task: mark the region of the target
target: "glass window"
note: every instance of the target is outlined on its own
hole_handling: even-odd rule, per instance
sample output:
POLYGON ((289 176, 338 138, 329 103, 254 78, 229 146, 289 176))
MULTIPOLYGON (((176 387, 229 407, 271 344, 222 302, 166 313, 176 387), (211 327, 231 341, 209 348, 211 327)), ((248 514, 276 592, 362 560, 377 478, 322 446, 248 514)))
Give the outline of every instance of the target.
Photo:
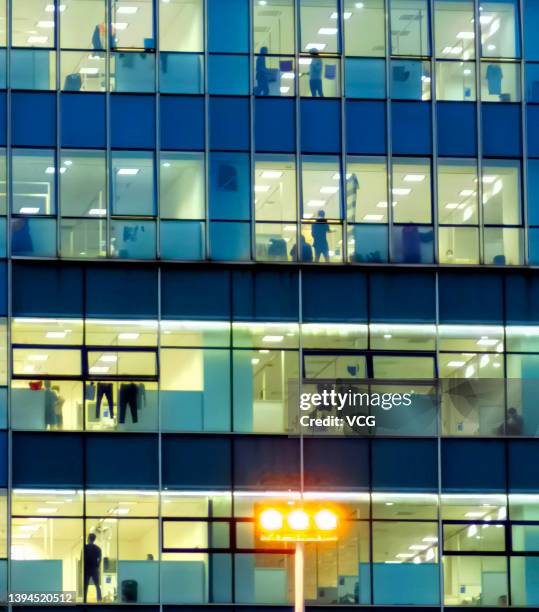
POLYGON ((5 215, 7 211, 7 170, 6 149, 0 149, 0 215, 5 215))
POLYGON ((155 90, 155 53, 148 53, 120 52, 122 53, 112 53, 110 63, 110 87, 111 91, 122 92, 151 92, 155 90))
POLYGON ((303 56, 299 58, 299 92, 301 96, 308 97, 337 97, 341 96, 340 76, 340 63, 339 59, 331 57, 323 56, 314 47, 307 56, 303 56))
POLYGON ((69 258, 82 258, 102 257, 106 256, 106 224, 105 220, 82 219, 64 218, 60 222, 60 253, 62 257, 69 258))
POLYGON ((539 64, 535 63, 526 63, 525 67, 526 97, 527 102, 539 102, 539 64))
POLYGON ((141 346, 157 346, 157 321, 103 320, 87 319, 85 323, 86 339, 86 345, 105 346, 122 346, 126 347, 141 346))
POLYGON ((299 340, 298 336, 299 331, 297 323, 271 323, 259 322, 255 323, 247 322, 244 323, 238 322, 233 323, 233 346, 244 348, 297 348, 299 340))
POLYGON ((303 223, 301 227, 301 234, 300 238, 302 247, 300 260, 308 262, 342 262, 343 258, 342 225, 338 223, 328 223, 327 219, 323 216, 323 210, 321 210, 314 221, 303 223))
POLYGON ((303 156, 302 161, 302 218, 307 219, 317 218, 326 219, 342 219, 341 196, 341 181, 339 158, 323 156, 303 156))
POLYGON ((255 183, 254 192, 256 221, 295 221, 297 217, 296 204, 296 183, 295 160, 293 156, 257 155, 255 159, 255 183))
POLYGON ((385 60, 379 59, 373 59, 345 58, 345 93, 346 97, 354 98, 377 99, 382 99, 386 97, 386 89, 385 60))
POLYGON ((0 3, 0 46, 6 46, 7 39, 6 16, 6 0, 1 0, 0 3))
POLYGON ((186 53, 168 53, 162 52, 160 55, 160 91, 164 93, 194 94, 203 93, 204 89, 204 59, 202 55, 186 53))
POLYGON ((260 54, 255 57, 254 64, 254 86, 253 93, 257 96, 294 96, 296 79, 295 62, 294 58, 269 56, 265 54, 260 54))
POLYGON ((480 20, 482 57, 499 57, 512 58, 520 56, 519 23, 519 13, 517 0, 481 0, 479 9, 481 13, 480 20))
MULTIPOLYGON (((58 4, 60 23, 60 44, 62 48, 73 49, 87 49, 100 50, 106 48, 105 32, 106 28, 105 22, 106 0, 58 0, 58 4)), ((53 9, 50 13, 51 20, 55 17, 53 9)), ((55 6, 52 0, 50 8, 55 6)))
POLYGON ((391 51, 392 55, 401 55, 424 56, 429 55, 430 48, 429 37, 429 13, 427 0, 390 0, 391 46, 391 51))
MULTIPOLYGON (((506 544, 505 539, 505 532, 503 525, 499 525, 467 523, 459 524, 444 524, 443 528, 444 544, 444 550, 455 552, 455 551, 470 552, 501 552, 505 551, 506 544)), ((491 521, 492 517, 485 520, 491 521)))
POLYGON ((228 222, 210 222, 209 239, 211 258, 218 261, 243 261, 251 259, 251 243, 250 224, 245 222, 228 222))
POLYGON ((439 262, 446 264, 479 264, 479 231, 477 227, 445 227, 439 227, 438 233, 439 243, 439 262))
POLYGON ((83 324, 82 320, 70 319, 58 319, 46 318, 40 319, 28 318, 17 318, 12 320, 11 328, 12 340, 13 344, 34 344, 38 345, 49 344, 75 345, 83 343, 83 324))
POLYGON ((483 193, 483 215, 485 225, 521 225, 521 198, 520 175, 520 162, 516 160, 489 160, 485 159, 483 163, 482 177, 483 193))
POLYGON ((160 226, 160 255, 162 259, 191 260, 201 260, 205 258, 205 223, 196 221, 161 221, 160 226))
POLYGON ((163 219, 203 219, 205 215, 205 184, 204 157, 202 153, 188 153, 162 152, 160 162, 160 214, 163 219))
POLYGON ((481 62, 481 100, 491 102, 515 102, 520 101, 521 97, 520 70, 520 65, 513 63, 503 63, 481 62))
POLYGON ((49 349, 19 348, 13 350, 13 374, 29 377, 50 376, 80 376, 81 372, 81 360, 80 351, 64 349, 49 349))
POLYGON ((495 556, 484 557, 480 556, 446 556, 443 560, 444 582, 444 605, 470 605, 493 606, 507 606, 508 598, 507 573, 507 562, 505 557, 495 556))
MULTIPOLYGON (((372 508, 373 518, 378 519, 398 519, 406 514, 408 519, 425 520, 425 519, 436 520, 438 509, 438 499, 437 495, 420 493, 376 493, 372 492, 372 508)), ((429 538, 424 544, 436 545, 437 538, 429 538)), ((428 550, 427 545, 424 550, 428 550)))
POLYGON ((111 181, 112 215, 155 215, 154 164, 153 154, 149 152, 119 151, 113 151, 111 158, 111 181))
POLYGON ((168 320, 160 322, 161 333, 161 345, 171 347, 171 346, 186 347, 228 347, 230 344, 230 323, 223 321, 202 321, 192 320, 174 321, 168 320))
POLYGON ((504 521, 507 517, 507 497, 504 495, 482 494, 471 494, 468 496, 464 494, 442 494, 441 501, 442 518, 448 520, 462 520, 469 521, 472 519, 483 520, 489 515, 493 521, 504 521))
POLYGON ((54 257, 57 255, 56 246, 56 219, 19 217, 11 219, 11 245, 12 255, 17 256, 23 256, 54 257))
MULTIPOLYGON (((55 194, 55 182, 56 172, 54 151, 45 149, 14 149, 13 153, 12 166, 12 183, 13 213, 25 215, 54 215, 56 211, 55 194)), ((59 171, 64 172, 68 170, 66 166, 59 171)))
POLYGON ((431 179, 430 160, 426 159, 400 158, 393 158, 392 188, 393 219, 397 223, 431 223, 431 179))
MULTIPOLYGON (((353 0, 344 0, 344 12, 343 10, 345 52, 347 56, 385 56, 385 13, 384 0, 364 0, 360 3, 353 0)), ((333 15, 338 18, 336 11, 333 15)))
POLYGON ((212 54, 208 56, 208 91, 210 94, 223 95, 247 95, 249 90, 249 57, 245 55, 236 55, 212 54))
POLYGON ((164 431, 230 431, 231 423, 230 392, 230 352, 226 350, 183 348, 185 349, 165 349, 161 351, 160 397, 161 423, 164 431))
POLYGON ((54 6, 53 2, 48 3, 41 0, 12 0, 12 11, 11 15, 12 25, 12 45, 15 47, 49 47, 51 48, 55 46, 55 23, 54 6))
MULTIPOLYGON (((35 430, 42 431, 46 430, 51 431, 61 430, 68 431, 80 431, 83 427, 82 409, 83 401, 83 385, 81 381, 73 380, 27 380, 18 379, 12 380, 11 389, 11 405, 12 425, 14 429, 30 431, 35 430)), ((62 507, 64 515, 69 513, 67 507, 62 507)), ((31 362, 28 362, 23 367, 24 371, 31 362)), ((81 510, 75 510, 73 514, 78 514, 81 510)), ((31 376, 31 371, 25 375, 31 376)))
POLYGON ((288 380, 299 379, 299 363, 297 351, 261 350, 236 350, 233 354, 233 386, 234 426, 235 431, 263 433, 288 431, 289 426, 288 401, 288 380))
POLYGON ((154 17, 153 13, 152 0, 137 0, 136 6, 131 0, 111 0, 111 47, 125 49, 155 49, 155 44, 153 30, 154 17))
POLYGON ((478 225, 477 168, 475 160, 451 159, 440 159, 438 163, 438 218, 440 224, 455 225, 478 225))
POLYGON ((433 263, 434 259, 433 244, 433 240, 434 236, 432 227, 409 224, 402 226, 394 225, 391 230, 392 250, 392 261, 396 263, 433 263))
POLYGON ((301 47, 301 51, 308 51, 313 49, 326 53, 335 53, 339 52, 339 34, 340 20, 332 17, 338 11, 338 2, 335 0, 300 0, 301 47))
POLYGON ((248 220, 250 216, 251 191, 250 184, 250 169, 249 156, 244 153, 223 153, 215 152, 210 155, 209 180, 209 215, 211 219, 236 220, 248 220))
POLYGON ((62 216, 85 217, 102 217, 106 215, 107 204, 106 189, 106 170, 105 153, 100 151, 70 150, 65 149, 61 152, 60 163, 60 203, 62 216))
POLYGON ((486 264, 505 265, 522 265, 523 261, 523 241, 522 230, 517 228, 500 228, 488 227, 484 229, 484 261, 486 264))
POLYGON ((387 212, 388 208, 387 195, 387 170, 385 158, 369 157, 349 157, 346 170, 346 193, 345 197, 346 215, 349 222, 372 223, 387 223, 387 212))
POLYGON ((396 99, 417 100, 430 100, 431 92, 430 62, 425 61, 405 60, 391 60, 391 97, 396 99))
POLYGON ((474 0, 435 0, 435 51, 437 57, 447 59, 459 59, 466 60, 475 58, 474 0))
POLYGON ((382 263, 388 261, 388 228, 386 224, 370 225, 372 224, 364 223, 360 225, 348 225, 348 244, 347 242, 349 261, 359 263, 382 263))
POLYGON ((10 56, 11 66, 11 88, 16 89, 41 90, 49 90, 56 89, 56 53, 52 51, 33 49, 12 49, 10 56))
POLYGON ((296 237, 297 231, 297 225, 294 223, 279 223, 264 222, 260 223, 256 223, 255 229, 256 237, 256 259, 267 261, 289 261, 289 258, 294 261, 302 257, 309 261, 309 256, 307 252, 310 248, 302 238, 302 252, 298 254, 296 237))
POLYGON ((437 61, 436 66, 436 95, 438 100, 451 101, 476 101, 476 88, 475 63, 469 62, 437 61))
POLYGON ((95 92, 106 91, 106 57, 105 53, 99 52, 93 52, 63 51, 61 54, 61 70, 60 87, 66 91, 88 91, 95 92))
POLYGON ((128 350, 116 351, 113 349, 104 351, 88 351, 87 358, 88 371, 90 375, 109 376, 152 377, 157 376, 157 372, 156 353, 152 351, 138 351, 128 350))
POLYGON ((111 243, 110 250, 112 256, 121 258, 140 259, 154 259, 156 252, 156 231, 155 222, 151 221, 121 220, 113 220, 111 223, 111 243))
POLYGON ((82 550, 83 520, 78 518, 50 518, 39 514, 34 517, 12 519, 11 556, 12 570, 16 567, 16 571, 12 571, 12 588, 20 592, 28 592, 28 576, 32 577, 32 587, 44 593, 63 591, 78 592, 80 565, 82 550))
POLYGON ((539 598, 536 593, 535 589, 530 588, 535 582, 535 577, 539 571, 539 557, 535 556, 526 556, 522 557, 510 557, 510 564, 511 596, 511 604, 514 606, 524 606, 533 607, 539 605, 539 598), (525 588, 521 587, 526 584, 525 588))
POLYGON ((203 19, 203 0, 170 0, 159 4, 159 43, 161 51, 196 52, 204 51, 203 19))
POLYGON ((254 52, 262 54, 293 54, 295 49, 294 44, 294 0, 268 0, 262 3, 258 0, 253 0, 253 38, 254 52))

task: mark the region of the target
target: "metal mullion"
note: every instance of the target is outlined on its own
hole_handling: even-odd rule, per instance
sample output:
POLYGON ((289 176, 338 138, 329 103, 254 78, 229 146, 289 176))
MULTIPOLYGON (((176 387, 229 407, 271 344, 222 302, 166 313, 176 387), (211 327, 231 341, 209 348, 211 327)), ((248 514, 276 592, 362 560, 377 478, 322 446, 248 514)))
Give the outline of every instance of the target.
POLYGON ((481 54, 482 48, 479 3, 482 0, 474 0, 474 20, 475 62, 476 108, 476 124, 477 160, 477 207, 478 211, 479 241, 479 264, 484 264, 484 226, 482 177, 483 173, 482 120, 481 72, 481 54))
POLYGON ((249 136, 250 190, 250 221, 250 229, 249 233, 250 239, 250 261, 256 261, 256 220, 255 193, 254 189, 255 185, 255 173, 256 169, 255 162, 255 137, 254 133, 255 127, 255 103, 253 69, 254 65, 254 12, 252 9, 252 2, 249 2, 248 9, 249 12, 248 17, 249 26, 248 39, 248 62, 249 76, 248 80, 249 120, 250 132, 249 136))
POLYGON ((388 262, 392 263, 393 247, 393 195, 392 190, 393 180, 392 173, 393 169, 392 152, 392 138, 391 119, 392 115, 391 86, 391 35, 390 0, 385 0, 385 71, 386 103, 386 140, 387 200, 387 229, 388 251, 388 262))
POLYGON ((155 133, 155 140, 154 144, 155 148, 154 160, 155 170, 155 183, 152 196, 156 197, 155 206, 156 241, 155 248, 156 259, 160 261, 161 255, 161 226, 160 203, 160 196, 161 192, 160 185, 161 159, 160 117, 160 34, 160 2, 156 2, 152 4, 154 8, 153 15, 153 31, 155 52, 154 56, 155 66, 154 82, 155 90, 155 113, 154 117, 155 133))
POLYGON ((300 15, 301 11, 301 0, 294 0, 295 32, 294 58, 295 68, 294 91, 295 98, 294 99, 295 104, 294 108, 295 114, 294 120, 295 138, 295 146, 296 198, 296 262, 299 263, 303 260, 301 244, 303 205, 303 175, 301 145, 300 122, 300 69, 301 35, 300 15))
POLYGON ((528 192, 527 188, 528 178, 528 150, 527 127, 526 91, 525 82, 525 48, 524 25, 524 0, 519 0, 519 20, 520 54, 520 77, 521 111, 522 164, 521 175, 521 200, 518 204, 521 215, 521 225, 523 228, 523 265, 529 264, 529 225, 528 202, 528 192))
POLYGON ((112 8, 111 4, 113 0, 106 0, 105 9, 105 42, 104 46, 105 60, 105 132, 106 139, 105 146, 105 158, 106 170, 105 179, 106 195, 105 236, 106 244, 104 249, 106 258, 112 257, 111 230, 112 184, 111 178, 112 174, 111 135, 110 114, 111 116, 110 69, 110 64, 112 57, 110 46, 112 31, 112 8))
POLYGON ((208 39, 208 0, 203 0, 203 16, 204 30, 203 35, 204 39, 203 52, 203 88, 204 110, 204 182, 205 198, 204 249, 204 259, 208 260, 211 254, 210 227, 209 202, 209 168, 210 162, 209 139, 209 103, 208 80, 208 66, 209 62, 208 39))
POLYGON ((434 4, 435 0, 430 0, 428 8, 429 12, 430 48, 430 65, 431 127, 432 160, 431 167, 431 220, 433 231, 433 240, 434 262, 439 263, 439 247, 438 224, 438 149, 437 126, 437 106, 436 83, 436 72, 435 43, 434 37, 435 29, 435 8, 434 4))

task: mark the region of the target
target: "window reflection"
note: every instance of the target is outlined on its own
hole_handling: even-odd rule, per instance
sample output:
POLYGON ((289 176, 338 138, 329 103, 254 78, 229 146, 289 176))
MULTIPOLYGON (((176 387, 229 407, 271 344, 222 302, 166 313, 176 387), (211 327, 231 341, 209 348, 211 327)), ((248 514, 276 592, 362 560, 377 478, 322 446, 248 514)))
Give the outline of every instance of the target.
POLYGON ((435 50, 437 57, 448 59, 461 59, 466 60, 475 58, 474 4, 472 0, 435 0, 435 39, 436 45, 435 50))
POLYGON ((294 54, 294 0, 268 0, 262 4, 257 0, 253 0, 253 41, 255 53, 262 53, 264 48, 269 55, 287 54, 294 54))
POLYGON ((429 55, 429 15, 428 2, 425 0, 390 0, 391 49, 392 55, 401 55, 424 56, 429 55))

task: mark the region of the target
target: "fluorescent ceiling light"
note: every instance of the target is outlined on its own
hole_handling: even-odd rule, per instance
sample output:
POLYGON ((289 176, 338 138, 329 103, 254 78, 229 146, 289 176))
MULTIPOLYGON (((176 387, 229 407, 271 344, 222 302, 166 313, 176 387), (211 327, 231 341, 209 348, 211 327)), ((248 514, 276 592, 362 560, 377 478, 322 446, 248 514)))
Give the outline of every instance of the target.
POLYGON ((121 340, 135 340, 139 338, 140 334, 135 332, 123 332, 118 334, 118 338, 121 340))
POLYGON ((400 553, 396 555, 396 557, 401 558, 410 558, 414 557, 414 553, 400 553))
POLYGON ((48 355, 46 354, 31 354, 26 358, 30 361, 47 361, 48 359, 48 355))
POLYGON ((355 2, 355 7, 359 9, 365 8, 364 7, 364 3, 362 2, 357 2, 356 4, 355 2))
POLYGON ((116 9, 116 14, 134 14, 138 12, 138 7, 134 6, 121 6, 116 9))
POLYGON ((102 209, 93 208, 89 210, 88 214, 94 216, 102 216, 106 215, 106 210, 102 209))
POLYGON ((99 359, 99 361, 106 362, 117 362, 118 358, 116 355, 102 355, 99 359))
POLYGON ((456 46, 452 48, 451 49, 450 54, 457 55, 461 54, 463 50, 464 49, 460 46, 456 46))
POLYGON ((289 71, 287 72, 283 72, 281 75, 281 79, 286 80, 291 80, 295 78, 295 76, 294 72, 289 71))
POLYGON ((334 194, 338 192, 340 187, 336 186, 324 186, 320 188, 320 193, 327 194, 334 194))
POLYGON ((261 360, 257 358, 253 358, 252 360, 251 358, 251 364, 253 365, 257 365, 260 361, 261 360))
POLYGON ((82 67, 79 71, 80 74, 84 74, 93 75, 98 74, 99 70, 97 67, 82 67))
POLYGON ((284 336, 280 335, 267 335, 262 338, 263 343, 264 342, 282 342, 284 338, 284 336))
POLYGON ((282 86, 280 88, 280 93, 286 94, 287 93, 290 91, 290 87, 282 86))
POLYGON ((269 191, 271 187, 270 185, 255 185, 254 190, 254 191, 258 193, 259 192, 265 193, 269 191))
POLYGON ((313 199, 314 200, 309 200, 306 205, 306 206, 311 207, 320 207, 325 206, 326 202, 325 200, 321 200, 313 199))
POLYGON ((474 195, 474 191, 470 189, 464 189, 466 190, 462 190, 459 195, 463 197, 468 197, 474 195))
MULTIPOLYGON (((385 334, 382 336, 386 339, 390 339, 392 338, 392 334, 385 334)), ((394 505, 393 502, 386 502, 385 506, 386 505, 394 505)))
POLYGON ((381 201, 376 204, 377 208, 387 208, 388 203, 385 201, 381 201))
POLYGON ((487 50, 492 51, 496 50, 496 45, 492 44, 488 44, 490 45, 487 45, 487 50))
MULTIPOLYGON (((46 4, 45 11, 48 12, 54 12, 55 8, 54 4, 48 4, 47 6, 46 4)), ((66 5, 60 4, 58 7, 58 11, 60 12, 64 12, 66 8, 66 5)))
POLYGON ((31 373, 35 371, 35 366, 31 365, 25 365, 23 369, 24 372, 27 373, 31 373))
POLYGON ((66 160, 62 163, 66 166, 71 166, 73 164, 72 160, 66 160))
POLYGON ((409 175, 405 175, 403 180, 406 182, 421 182, 425 179, 425 175, 423 174, 407 174, 409 175))
POLYGON ((46 174, 54 174, 55 172, 55 168, 53 167, 47 167, 45 171, 46 174))
POLYGON ((429 546, 425 544, 413 544, 409 546, 409 547, 410 550, 421 551, 423 551, 430 547, 429 546))
POLYGON ((261 178, 266 179, 276 179, 280 178, 283 174, 283 172, 281 171, 265 170, 261 172, 261 178))
POLYGON ((50 331, 45 334, 46 338, 55 339, 62 339, 66 337, 67 335, 67 331, 50 331))
POLYGON ((447 365, 449 366, 447 367, 461 367, 465 365, 465 362, 463 361, 449 361, 447 365))
POLYGON ((314 49, 319 51, 323 51, 326 47, 326 43, 308 43, 305 47, 307 51, 314 49))
POLYGON ((102 374, 106 373, 111 369, 107 366, 91 366, 89 369, 90 374, 102 374))
POLYGON ((493 346, 497 344, 499 340, 495 339, 491 339, 485 336, 484 336, 478 340, 476 344, 479 346, 493 346))
POLYGON ((286 225, 285 227, 284 225, 283 231, 288 232, 295 232, 296 230, 296 226, 294 225, 286 225))
POLYGON ((318 34, 321 35, 333 35, 337 34, 338 30, 337 28, 327 27, 323 27, 318 30, 318 34))
POLYGON ((129 24, 125 22, 118 22, 112 24, 114 28, 118 31, 124 30, 127 29, 127 28, 129 24))
POLYGON ((463 74, 467 76, 472 74, 472 73, 471 69, 464 69, 463 72, 463 74))
MULTIPOLYGON (((345 20, 350 19, 351 15, 352 17, 352 12, 346 11, 344 12, 343 13, 343 17, 345 20)), ((337 12, 333 12, 330 17, 332 19, 338 19, 339 15, 337 12)))
POLYGON ((487 25, 491 23, 494 17, 491 15, 481 15, 480 18, 480 23, 484 25, 487 25))
POLYGON ((482 179, 483 183, 490 184, 495 182, 497 178, 497 176, 493 175, 484 175, 482 179))
POLYGON ((138 168, 120 168, 116 171, 118 175, 127 176, 131 176, 136 175, 140 172, 138 168))
POLYGON ((473 40, 474 38, 474 32, 472 31, 462 31, 458 33, 457 33, 456 37, 459 39, 466 40, 473 40))
POLYGON ((39 213, 40 210, 39 207, 22 207, 19 211, 20 214, 35 214, 39 213))
MULTIPOLYGON (((265 6, 267 4, 267 0, 259 0, 258 4, 261 6, 265 6)), ((169 0, 163 0, 164 2, 169 0)))
POLYGON ((485 514, 485 512, 479 511, 472 511, 465 513, 465 517, 470 518, 482 518, 485 514))
POLYGON ((31 44, 43 44, 47 43, 48 40, 48 36, 34 35, 32 35, 28 37, 27 42, 31 44))
POLYGON ((130 511, 130 509, 128 508, 114 508, 109 511, 110 514, 121 515, 127 515, 130 511))
POLYGON ((58 508, 50 507, 38 507, 37 510, 38 513, 48 514, 49 513, 54 513, 58 511, 58 508))
POLYGON ((303 216, 304 219, 312 219, 313 215, 312 213, 304 213, 303 216))
POLYGON ((265 349, 260 349, 258 352, 262 354, 268 354, 269 352, 269 350, 265 349))
POLYGON ((422 539, 423 542, 436 543, 438 540, 439 539, 435 536, 429 536, 422 539))
POLYGON ((393 187, 392 192, 394 195, 404 195, 402 196, 408 195, 412 192, 411 188, 394 188, 393 187))
POLYGON ((365 214, 363 218, 364 221, 379 221, 383 220, 384 216, 385 215, 379 214, 365 214))
POLYGON ((37 22, 37 27, 43 28, 46 29, 51 29, 55 27, 55 22, 50 20, 43 20, 37 22))
POLYGON ((447 203, 445 206, 446 209, 454 209, 458 208, 459 204, 457 203, 447 203))
POLYGON ((299 64, 302 65, 310 65, 313 59, 305 57, 300 57, 299 60, 299 64))

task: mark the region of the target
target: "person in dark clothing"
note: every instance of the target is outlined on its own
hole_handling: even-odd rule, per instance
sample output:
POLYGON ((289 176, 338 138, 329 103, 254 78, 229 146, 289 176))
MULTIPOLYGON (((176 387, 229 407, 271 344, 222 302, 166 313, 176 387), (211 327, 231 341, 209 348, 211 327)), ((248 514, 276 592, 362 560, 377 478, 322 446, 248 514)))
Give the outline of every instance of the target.
POLYGON ((519 415, 515 407, 510 407, 507 411, 506 423, 505 428, 505 435, 510 436, 515 436, 522 435, 523 431, 523 418, 519 415))
POLYGON ((257 56, 256 61, 256 85, 254 93, 259 96, 265 96, 269 95, 269 75, 266 63, 266 56, 268 52, 268 48, 264 46, 260 50, 260 55, 257 56))
POLYGON ((100 567, 102 556, 101 548, 95 544, 96 536, 94 533, 90 533, 88 537, 88 542, 84 547, 84 602, 87 602, 87 592, 91 578, 95 586, 98 601, 102 601, 100 582, 100 567))
MULTIPOLYGON (((301 254, 300 252, 301 261, 306 262, 313 262, 313 254, 311 245, 306 241, 305 237, 302 233, 300 236, 301 254)), ((291 260, 295 260, 298 254, 297 244, 295 243, 290 252, 291 260)))
POLYGON ((320 262, 320 256, 322 256, 326 262, 329 262, 329 247, 327 237, 327 233, 331 232, 323 210, 319 210, 317 219, 312 225, 311 229, 316 262, 320 262))
POLYGON ((310 50, 311 57, 312 57, 309 70, 309 82, 311 94, 312 97, 324 97, 323 91, 322 78, 323 61, 319 56, 318 50, 314 48, 310 50))

